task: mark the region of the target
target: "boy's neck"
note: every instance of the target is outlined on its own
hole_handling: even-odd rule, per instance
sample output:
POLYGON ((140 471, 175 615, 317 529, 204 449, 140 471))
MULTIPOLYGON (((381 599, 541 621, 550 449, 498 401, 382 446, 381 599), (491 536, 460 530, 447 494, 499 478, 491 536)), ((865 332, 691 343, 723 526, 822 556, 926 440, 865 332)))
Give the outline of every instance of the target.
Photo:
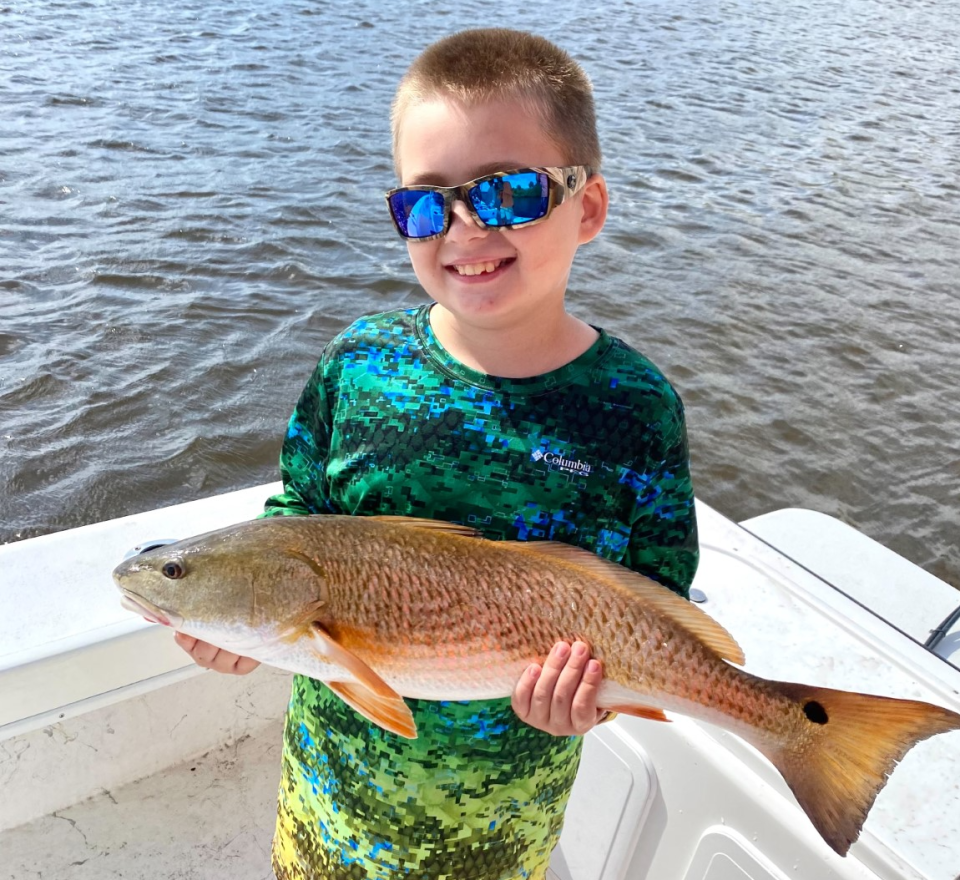
POLYGON ((544 320, 541 314, 534 325, 526 324, 509 328, 487 328, 465 325, 439 304, 434 304, 429 315, 431 329, 444 349, 459 362, 470 368, 489 375, 507 378, 527 378, 544 374, 568 364, 587 351, 598 338, 598 333, 593 327, 562 310, 550 320, 544 320))

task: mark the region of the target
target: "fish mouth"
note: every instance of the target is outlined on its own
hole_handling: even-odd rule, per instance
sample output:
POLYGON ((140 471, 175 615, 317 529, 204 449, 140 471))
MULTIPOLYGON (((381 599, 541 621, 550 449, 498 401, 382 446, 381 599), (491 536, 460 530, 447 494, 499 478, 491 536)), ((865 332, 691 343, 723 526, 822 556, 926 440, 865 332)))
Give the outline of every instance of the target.
POLYGON ((122 594, 121 604, 125 609, 141 615, 150 622, 157 623, 177 630, 183 625, 183 617, 165 611, 142 597, 124 588, 122 594))

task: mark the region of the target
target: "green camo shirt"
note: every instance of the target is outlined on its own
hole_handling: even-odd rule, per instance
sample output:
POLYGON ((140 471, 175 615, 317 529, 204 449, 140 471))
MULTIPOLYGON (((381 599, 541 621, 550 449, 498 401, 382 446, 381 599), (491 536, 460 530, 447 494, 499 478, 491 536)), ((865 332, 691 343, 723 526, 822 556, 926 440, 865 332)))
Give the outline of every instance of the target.
MULTIPOLYGON (((565 541, 621 563, 686 596, 698 562, 697 535, 682 403, 654 364, 602 330, 593 347, 568 365, 545 375, 523 379, 492 378, 458 363, 440 346, 429 325, 429 306, 359 319, 328 344, 292 415, 281 455, 284 492, 268 500, 265 515, 334 513, 419 516, 473 525, 491 539, 565 541)), ((408 701, 418 726, 418 739, 408 740, 384 732, 353 711, 317 681, 297 675, 288 711, 273 862, 278 878, 448 878, 452 880, 501 880, 544 877, 579 761, 581 738, 552 736, 521 723, 505 700, 458 702, 408 701)))

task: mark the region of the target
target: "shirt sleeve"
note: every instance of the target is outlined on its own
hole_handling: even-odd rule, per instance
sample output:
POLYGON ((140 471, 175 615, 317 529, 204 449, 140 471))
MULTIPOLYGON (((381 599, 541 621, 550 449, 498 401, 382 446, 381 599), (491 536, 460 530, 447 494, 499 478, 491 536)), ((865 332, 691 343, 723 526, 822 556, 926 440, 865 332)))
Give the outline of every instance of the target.
POLYGON ((675 405, 662 421, 662 456, 638 495, 628 549, 622 564, 665 585, 685 598, 689 598, 689 588, 699 563, 699 548, 694 497, 690 472, 689 453, 683 407, 679 397, 672 393, 675 405))
POLYGON ((321 359, 301 395, 289 421, 280 456, 280 470, 284 491, 267 499, 262 516, 322 514, 333 512, 329 499, 326 465, 330 442, 330 415, 324 381, 324 359, 321 359))

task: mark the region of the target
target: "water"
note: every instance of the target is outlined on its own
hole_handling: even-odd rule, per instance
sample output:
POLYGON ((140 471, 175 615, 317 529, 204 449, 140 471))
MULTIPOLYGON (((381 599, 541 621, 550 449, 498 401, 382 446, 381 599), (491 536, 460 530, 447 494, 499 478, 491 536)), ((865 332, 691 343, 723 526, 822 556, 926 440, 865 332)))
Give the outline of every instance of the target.
POLYGON ((380 2, 67 2, 14 0, 0 15, 0 543, 277 479, 276 461, 285 421, 326 339, 358 314, 417 302, 421 297, 380 195, 392 184, 387 112, 397 78, 418 50, 435 37, 466 26, 503 24, 537 31, 569 48, 594 79, 612 206, 602 238, 582 251, 571 280, 571 309, 630 341, 662 366, 686 400, 697 494, 736 520, 785 506, 806 506, 837 516, 958 587, 957 499, 960 494, 960 307, 956 280, 960 271, 960 16, 954 3, 808 0, 771 2, 615 2, 591 10, 572 0, 499 7, 489 3, 380 2))

